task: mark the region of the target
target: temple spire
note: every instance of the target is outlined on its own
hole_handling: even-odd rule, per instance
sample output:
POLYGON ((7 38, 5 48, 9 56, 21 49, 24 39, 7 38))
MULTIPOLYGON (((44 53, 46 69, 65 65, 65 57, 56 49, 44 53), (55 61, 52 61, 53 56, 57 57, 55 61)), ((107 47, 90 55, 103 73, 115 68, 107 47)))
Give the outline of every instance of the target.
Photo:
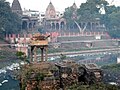
POLYGON ((53 2, 50 0, 50 4, 51 3, 53 2))
POLYGON ((74 4, 75 2, 75 0, 74 0, 74 4))
POLYGON ((48 18, 55 18, 56 16, 56 11, 54 6, 51 1, 51 0, 50 1, 50 2, 46 10, 46 14, 45 17, 48 18))
POLYGON ((75 0, 74 1, 74 2, 72 6, 74 9, 77 9, 77 4, 76 6, 75 0))
POLYGON ((12 4, 12 7, 11 8, 13 12, 18 14, 21 15, 22 15, 22 9, 20 4, 18 0, 14 0, 12 4))

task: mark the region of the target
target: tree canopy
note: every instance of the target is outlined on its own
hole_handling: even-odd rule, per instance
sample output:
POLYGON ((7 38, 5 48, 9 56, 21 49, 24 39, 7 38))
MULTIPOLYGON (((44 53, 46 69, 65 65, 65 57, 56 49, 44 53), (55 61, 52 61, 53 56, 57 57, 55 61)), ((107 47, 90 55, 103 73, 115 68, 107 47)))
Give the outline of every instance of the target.
POLYGON ((64 18, 65 18, 67 23, 67 27, 72 28, 73 28, 74 24, 73 14, 75 10, 72 6, 67 8, 66 7, 64 14, 64 18))
POLYGON ((0 33, 2 34, 15 33, 19 32, 19 31, 21 27, 21 20, 19 16, 17 14, 13 13, 10 7, 9 2, 7 2, 4 0, 0 0, 0 33))
MULTIPOLYGON (((79 23, 81 22, 85 22, 87 24, 88 22, 95 21, 97 17, 98 18, 100 19, 100 23, 105 25, 106 29, 111 36, 116 38, 119 37, 120 37, 120 35, 117 35, 119 34, 115 32, 120 32, 120 24, 119 26, 120 20, 119 21, 120 15, 120 7, 116 7, 115 5, 109 5, 109 3, 105 0, 87 0, 86 2, 81 4, 79 8, 77 10, 77 17, 76 21, 79 23), (105 13, 103 14, 100 12, 104 11, 100 9, 104 9, 105 13)), ((70 25, 70 26, 75 25, 72 23, 74 23, 72 18, 71 18, 73 14, 74 10, 72 9, 70 8, 72 7, 69 7, 65 9, 64 17, 67 19, 67 23, 71 24, 70 25)))

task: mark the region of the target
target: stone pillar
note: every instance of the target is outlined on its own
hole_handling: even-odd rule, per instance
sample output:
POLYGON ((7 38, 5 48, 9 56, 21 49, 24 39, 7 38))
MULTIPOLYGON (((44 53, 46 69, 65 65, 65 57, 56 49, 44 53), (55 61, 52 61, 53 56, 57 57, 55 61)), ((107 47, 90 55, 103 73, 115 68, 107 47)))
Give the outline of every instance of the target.
POLYGON ((55 31, 57 28, 56 27, 56 23, 54 22, 55 27, 55 31))
POLYGON ((93 28, 92 27, 92 22, 90 23, 91 25, 91 32, 93 28))
POLYGON ((41 60, 43 63, 44 59, 44 54, 42 53, 44 53, 43 49, 44 51, 44 48, 41 48, 41 60))
POLYGON ((59 33, 61 31, 60 26, 60 22, 58 22, 59 26, 58 31, 59 33))
POLYGON ((50 22, 50 28, 48 29, 52 30, 52 22, 50 22))
POLYGON ((47 61, 48 57, 47 53, 48 51, 48 47, 46 47, 45 50, 45 61, 47 61))
POLYGON ((27 21, 27 31, 29 28, 29 21, 27 21))
POLYGON ((35 45, 34 52, 34 63, 37 63, 37 47, 35 45))
POLYGON ((34 47, 32 46, 31 45, 30 56, 30 62, 34 61, 33 60, 33 51, 34 47))
POLYGON ((33 22, 31 23, 32 25, 31 29, 33 29, 34 22, 33 24, 33 22))
POLYGON ((6 40, 8 40, 9 39, 7 33, 6 36, 6 40))
POLYGON ((52 24, 50 24, 50 30, 52 30, 52 24))

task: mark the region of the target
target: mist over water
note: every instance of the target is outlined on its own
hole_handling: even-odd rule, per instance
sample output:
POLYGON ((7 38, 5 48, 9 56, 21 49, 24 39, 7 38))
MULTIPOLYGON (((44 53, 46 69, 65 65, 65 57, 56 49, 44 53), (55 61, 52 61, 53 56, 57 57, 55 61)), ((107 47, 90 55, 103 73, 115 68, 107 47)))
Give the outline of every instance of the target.
POLYGON ((15 80, 14 75, 14 70, 19 69, 19 64, 17 63, 13 63, 12 65, 4 67, 5 68, 0 69, 0 90, 20 90, 19 85, 19 81, 17 80, 15 80))

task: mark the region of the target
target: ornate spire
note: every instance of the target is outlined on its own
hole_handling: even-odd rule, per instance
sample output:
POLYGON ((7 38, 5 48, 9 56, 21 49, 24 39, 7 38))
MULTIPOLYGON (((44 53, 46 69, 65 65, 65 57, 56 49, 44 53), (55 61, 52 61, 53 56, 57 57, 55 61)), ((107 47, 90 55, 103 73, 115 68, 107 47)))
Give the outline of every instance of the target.
POLYGON ((12 4, 12 8, 11 6, 12 11, 18 14, 22 15, 22 9, 20 4, 18 0, 14 0, 12 4))
POLYGON ((75 2, 75 0, 74 0, 74 4, 75 2))
POLYGON ((72 17, 73 19, 77 19, 77 6, 75 2, 75 0, 74 1, 74 2, 72 6, 73 10, 74 10, 73 13, 72 17))
POLYGON ((72 6, 74 9, 77 9, 77 4, 76 6, 75 0, 74 1, 74 2, 72 6))
POLYGON ((51 0, 50 1, 50 2, 46 10, 46 18, 55 18, 56 14, 55 8, 52 3, 51 0))

